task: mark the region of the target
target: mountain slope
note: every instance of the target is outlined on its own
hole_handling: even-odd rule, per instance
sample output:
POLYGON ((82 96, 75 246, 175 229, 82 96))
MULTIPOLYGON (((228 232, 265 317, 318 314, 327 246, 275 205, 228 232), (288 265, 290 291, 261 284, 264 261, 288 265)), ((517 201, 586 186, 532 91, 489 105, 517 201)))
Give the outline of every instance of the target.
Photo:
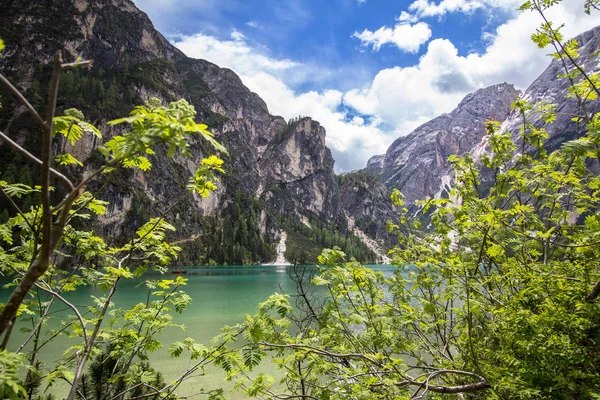
MULTIPOLYGON (((383 160, 379 160, 380 167, 375 170, 385 186, 401 189, 408 203, 436 194, 446 182, 450 173, 450 165, 447 160, 451 154, 460 155, 474 150, 475 146, 485 136, 485 121, 491 119, 503 121, 510 114, 510 106, 519 93, 512 85, 504 83, 479 90, 465 97, 451 113, 442 115, 422 125, 409 134, 394 141, 387 151, 383 160)), ((372 171, 376 163, 374 159, 370 163, 372 171)))
MULTIPOLYGON (((344 204, 350 215, 365 226, 370 226, 370 233, 377 232, 377 237, 383 237, 386 216, 390 214, 389 190, 400 189, 409 204, 417 200, 435 196, 446 196, 452 185, 453 175, 447 160, 451 154, 461 155, 467 152, 475 156, 481 155, 486 149, 485 120, 492 119, 502 122, 502 128, 517 137, 524 120, 517 110, 511 111, 510 106, 520 93, 511 85, 505 83, 479 90, 465 97, 454 111, 444 114, 422 125, 409 134, 394 141, 385 154, 373 156, 362 173, 374 175, 388 190, 372 189, 367 194, 355 183, 342 189, 344 204), (371 204, 379 204, 373 213, 371 204)), ((561 60, 552 60, 549 66, 525 91, 523 98, 533 103, 543 102, 556 104, 557 119, 550 125, 539 119, 540 114, 533 111, 528 113, 528 118, 538 128, 545 128, 549 136, 545 147, 551 151, 563 143, 581 136, 585 131, 585 126, 573 124, 571 118, 580 113, 579 102, 568 95, 570 80, 558 76, 565 73, 561 60)), ((580 43, 579 65, 589 73, 600 71, 600 63, 596 55, 600 46, 600 26, 574 38, 580 43)), ((600 111, 597 101, 583 106, 589 115, 600 111)), ((490 178, 491 171, 482 170, 482 181, 490 178)))
MULTIPOLYGON (((203 157, 213 151, 203 141, 192 142, 192 157, 169 159, 162 150, 154 157, 152 170, 144 174, 128 170, 114 174, 100 196, 112 203, 109 213, 101 219, 100 234, 126 238, 148 217, 159 213, 176 199, 182 201, 166 216, 179 227, 175 239, 193 238, 182 243, 185 248, 182 263, 243 263, 271 261, 275 258, 274 249, 282 228, 280 215, 284 214, 297 220, 318 220, 331 227, 331 235, 351 236, 339 201, 339 189, 334 178, 332 156, 325 144, 325 131, 318 123, 307 118, 288 124, 283 118, 271 115, 263 100, 246 88, 235 73, 206 61, 187 58, 154 29, 150 20, 129 0, 82 0, 38 1, 10 0, 0 18, 0 35, 8 46, 0 61, 0 70, 24 91, 38 109, 43 109, 50 70, 46 64, 60 48, 67 62, 80 58, 95 60, 91 70, 78 69, 62 75, 59 111, 72 107, 80 108, 88 118, 103 129, 106 141, 118 131, 105 125, 107 120, 125 115, 132 107, 151 97, 157 97, 165 102, 185 98, 195 106, 199 117, 228 149, 231 155, 225 158, 227 174, 223 176, 221 188, 207 199, 185 195, 186 179, 203 157)), ((35 151, 38 145, 38 130, 18 104, 8 100, 0 115, 0 129, 35 151)), ((90 163, 97 163, 100 141, 89 139, 67 149, 75 156, 90 163)), ((351 254, 368 261, 372 259, 372 254, 364 245, 351 254)), ((13 162, 7 157, 1 157, 0 172, 13 162)), ((306 241, 316 248, 322 245, 308 236, 306 241)), ((11 95, 0 89, 3 99, 11 99, 11 95)), ((11 150, 2 145, 0 150, 4 155, 11 150)))

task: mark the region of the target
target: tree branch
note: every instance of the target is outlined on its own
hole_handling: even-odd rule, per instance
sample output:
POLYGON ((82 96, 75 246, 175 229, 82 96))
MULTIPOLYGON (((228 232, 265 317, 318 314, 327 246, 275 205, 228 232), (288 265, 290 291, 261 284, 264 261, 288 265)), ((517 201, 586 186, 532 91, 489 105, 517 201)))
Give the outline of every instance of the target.
MULTIPOLYGON (((26 158, 38 165, 43 165, 42 161, 29 152, 11 139, 4 133, 0 130, 0 138, 8 144, 14 149, 26 158)), ((65 183, 69 190, 73 190, 74 186, 72 182, 64 175, 56 170, 50 167, 50 172, 58 179, 64 183, 65 183)))
POLYGON ((28 101, 20 92, 17 88, 12 85, 1 73, 0 75, 0 80, 18 99, 27 109, 31 113, 38 124, 45 130, 47 129, 46 124, 42 118, 35 109, 28 101))
POLYGON ((596 299, 600 294, 600 281, 597 281, 593 288, 592 289, 584 298, 584 302, 590 302, 596 299))

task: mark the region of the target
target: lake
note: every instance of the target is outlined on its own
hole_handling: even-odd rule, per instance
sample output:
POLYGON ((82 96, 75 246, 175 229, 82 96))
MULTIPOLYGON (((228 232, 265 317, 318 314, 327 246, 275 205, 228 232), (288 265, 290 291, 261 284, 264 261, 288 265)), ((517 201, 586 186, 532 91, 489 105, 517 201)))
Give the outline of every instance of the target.
MULTIPOLYGON (((198 342, 208 344, 224 325, 233 325, 243 321, 245 314, 253 315, 257 310, 257 304, 267 299, 270 294, 277 292, 295 293, 295 285, 288 275, 288 266, 230 266, 213 268, 203 267, 187 268, 188 273, 184 275, 188 280, 187 286, 183 288, 193 299, 192 303, 182 315, 172 312, 174 323, 185 325, 185 330, 169 328, 160 337, 164 348, 151 354, 152 365, 163 374, 167 382, 179 376, 188 366, 184 358, 172 358, 168 355, 167 348, 170 343, 189 337, 193 338, 198 342)), ((154 275, 133 280, 121 281, 113 300, 115 307, 126 308, 146 300, 147 290, 143 284, 144 279, 160 279, 160 276, 154 275)), ((221 387, 228 389, 231 385, 224 381, 224 374, 210 369, 208 375, 194 379, 181 387, 177 394, 183 395, 197 393, 200 386, 207 391, 221 387)), ((59 359, 70 343, 65 339, 58 339, 42 349, 41 359, 47 364, 59 359)), ((80 305, 91 304, 90 295, 99 295, 98 291, 92 287, 69 293, 65 297, 74 304, 80 305)), ((15 330, 9 344, 9 350, 15 350, 28 335, 15 330)), ((387 265, 369 266, 386 274, 392 273, 394 267, 387 265)), ((241 393, 226 393, 227 399, 242 399, 248 398, 241 393)), ((12 290, 1 288, 0 301, 5 301, 12 290)), ((266 372, 275 373, 275 366, 265 365, 266 372)), ((56 395, 61 396, 66 387, 56 387, 56 395)), ((175 275, 164 275, 162 279, 172 279, 175 275)), ((54 307, 60 310, 61 306, 56 300, 54 307)))

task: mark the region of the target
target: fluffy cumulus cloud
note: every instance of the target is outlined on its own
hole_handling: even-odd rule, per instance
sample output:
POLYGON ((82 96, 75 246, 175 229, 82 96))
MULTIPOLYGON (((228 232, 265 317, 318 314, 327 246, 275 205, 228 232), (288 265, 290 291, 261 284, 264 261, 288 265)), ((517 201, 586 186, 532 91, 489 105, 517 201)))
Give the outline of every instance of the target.
POLYGON ((344 93, 336 90, 325 90, 319 93, 312 91, 298 94, 288 86, 288 82, 306 79, 306 69, 314 68, 290 60, 273 58, 257 47, 251 46, 239 32, 233 30, 230 40, 220 40, 211 36, 201 34, 177 37, 174 44, 190 57, 207 59, 222 67, 230 68, 236 72, 249 89, 259 94, 267 104, 271 113, 282 116, 289 119, 300 115, 309 116, 322 124, 327 129, 327 144, 332 150, 336 163, 336 171, 346 171, 363 167, 370 156, 384 152, 397 135, 378 129, 378 122, 375 117, 367 121, 360 117, 348 115, 343 106, 344 93))
MULTIPOLYGON (((540 74, 549 62, 548 49, 538 49, 528 38, 540 23, 540 17, 533 13, 526 12, 516 14, 492 32, 486 32, 487 46, 481 53, 460 54, 455 45, 447 39, 437 38, 428 42, 426 50, 415 65, 382 69, 363 87, 345 91, 324 89, 319 91, 297 92, 291 89, 306 80, 327 75, 327 71, 319 71, 317 67, 303 64, 293 60, 272 58, 263 47, 251 44, 241 33, 234 31, 228 41, 202 34, 177 38, 175 44, 189 56, 207 59, 223 67, 231 68, 239 74, 245 84, 265 100, 271 112, 289 118, 300 115, 312 117, 326 127, 328 145, 333 150, 337 171, 346 171, 363 167, 370 156, 383 153, 391 142, 399 136, 407 134, 419 125, 442 113, 451 111, 465 95, 479 88, 503 82, 513 83, 522 91, 540 74)), ((597 24, 597 20, 583 13, 579 0, 565 0, 547 16, 557 23, 566 22, 565 37, 573 36, 597 24)), ((430 38, 429 28, 412 45, 394 43, 394 31, 404 26, 411 30, 417 26, 411 13, 400 14, 401 23, 387 31, 363 32, 359 38, 376 49, 386 43, 393 43, 408 52, 430 38)), ((436 5, 447 12, 468 12, 472 6, 459 6, 468 0, 444 0, 436 5)), ((479 0, 478 2, 512 4, 512 0, 479 0)), ((426 10, 427 1, 416 0, 421 10, 426 10)))
MULTIPOLYGON (((513 83, 523 91, 543 70, 550 61, 547 55, 549 49, 539 49, 528 38, 542 20, 535 13, 525 12, 517 15, 486 36, 490 42, 484 52, 461 55, 452 42, 446 39, 434 39, 428 45, 427 50, 416 65, 404 68, 396 67, 379 71, 368 88, 351 90, 344 95, 344 102, 364 114, 376 115, 384 121, 396 127, 397 131, 406 134, 421 123, 441 113, 451 111, 465 95, 476 89, 503 82, 513 83)), ((557 23, 565 23, 564 37, 571 37, 596 25, 598 21, 592 17, 585 15, 578 0, 566 0, 549 12, 548 17, 557 23)), ((447 2, 455 5, 463 2, 444 0, 439 6, 447 2)))
POLYGON ((180 36, 175 38, 175 45, 181 50, 189 56, 193 57, 206 59, 220 66, 233 69, 240 74, 252 74, 258 71, 277 72, 289 70, 301 65, 300 63, 286 59, 275 59, 262 54, 252 47, 247 44, 245 36, 241 33, 235 30, 231 34, 231 40, 220 40, 212 36, 204 34, 198 34, 190 36, 180 36))
POLYGON ((366 29, 362 32, 356 32, 352 35, 361 41, 363 45, 372 46, 373 50, 378 51, 384 45, 389 44, 394 45, 400 49, 407 52, 414 53, 418 52, 421 45, 427 42, 432 35, 432 31, 427 23, 421 22, 414 24, 405 21, 401 21, 392 28, 388 27, 382 27, 374 32, 366 29))
POLYGON ((482 6, 481 1, 475 0, 444 0, 439 3, 432 2, 427 0, 417 0, 409 6, 409 10, 423 17, 440 16, 450 12, 458 12, 469 13, 482 6))
POLYGON ((467 14, 479 9, 486 8, 502 8, 512 10, 514 10, 524 2, 521 0, 443 0, 439 3, 428 0, 416 0, 409 6, 409 10, 420 17, 427 17, 442 16, 448 13, 452 13, 459 12, 467 14))

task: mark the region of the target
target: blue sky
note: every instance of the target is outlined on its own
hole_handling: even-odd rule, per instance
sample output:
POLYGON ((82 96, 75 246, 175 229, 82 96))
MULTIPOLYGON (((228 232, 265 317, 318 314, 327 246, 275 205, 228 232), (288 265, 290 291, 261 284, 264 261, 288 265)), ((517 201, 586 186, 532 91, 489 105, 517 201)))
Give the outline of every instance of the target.
MULTIPOLYGON (((158 30, 189 56, 208 60, 237 72, 245 84, 265 100, 271 112, 289 118, 299 115, 308 115, 319 121, 327 130, 328 145, 332 149, 338 172, 362 168, 370 156, 383 153, 392 141, 441 113, 451 111, 465 95, 479 88, 506 81, 523 90, 547 65, 546 51, 538 49, 527 39, 540 22, 536 14, 516 12, 521 0, 243 0, 134 0, 137 6, 148 14, 158 30)), ((565 35, 574 35, 594 26, 594 18, 583 15, 581 0, 564 0, 549 16, 555 20, 566 21, 565 35)))

